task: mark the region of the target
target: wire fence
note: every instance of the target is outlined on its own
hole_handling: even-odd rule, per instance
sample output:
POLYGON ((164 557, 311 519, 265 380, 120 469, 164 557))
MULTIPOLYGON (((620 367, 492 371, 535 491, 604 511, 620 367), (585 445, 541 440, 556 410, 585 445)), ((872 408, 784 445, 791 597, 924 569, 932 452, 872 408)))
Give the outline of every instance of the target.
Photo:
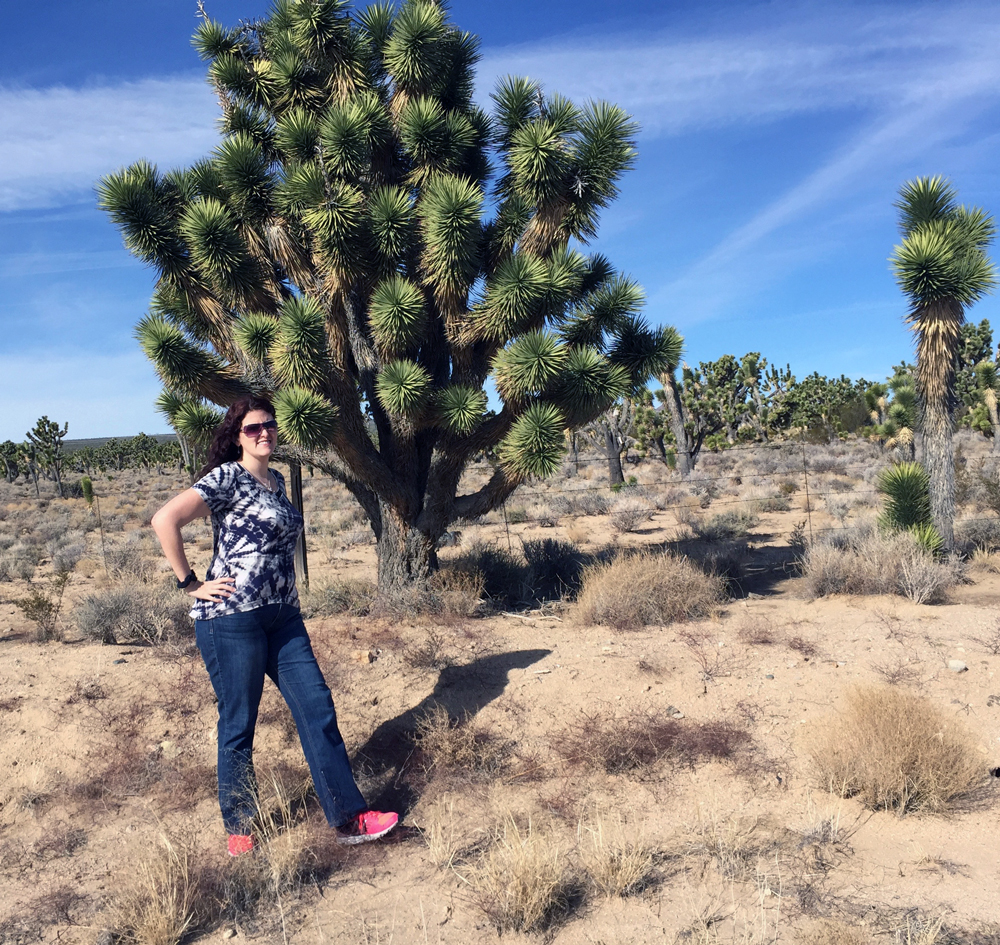
MULTIPOLYGON (((499 508, 475 521, 454 523, 458 528, 471 524, 502 524, 510 541, 511 526, 527 528, 564 524, 566 519, 614 513, 627 498, 629 510, 658 532, 668 532, 668 541, 717 541, 725 526, 711 521, 731 511, 745 510, 740 538, 758 542, 794 541, 852 529, 858 506, 875 507, 879 490, 871 484, 878 470, 890 461, 879 449, 859 442, 844 446, 856 455, 836 455, 836 446, 807 445, 799 440, 776 443, 739 445, 720 451, 703 451, 698 469, 686 478, 658 457, 630 458, 623 465, 626 481, 611 487, 610 476, 595 477, 594 469, 610 469, 606 455, 567 457, 561 471, 543 482, 537 479, 519 487, 499 508), (799 513, 794 518, 770 519, 760 532, 761 516, 770 513, 799 513), (824 524, 828 516, 840 521, 839 525, 824 524), (843 503, 827 502, 833 497, 843 498, 843 503), (668 513, 674 521, 664 521, 662 513, 668 513), (648 481, 638 482, 638 472, 648 481)), ((307 543, 312 543, 327 524, 316 520, 324 514, 349 513, 356 516, 360 508, 346 492, 338 504, 326 504, 308 485, 303 509, 307 522, 307 543)), ((150 470, 141 486, 115 496, 130 506, 147 503, 142 517, 148 519, 154 504, 171 496, 176 486, 156 482, 161 476, 150 470)), ((1000 519, 994 514, 961 519, 961 528, 995 528, 1000 538, 1000 519)), ((101 518, 102 539, 109 516, 117 527, 121 511, 110 508, 101 518)), ((472 464, 468 472, 487 476, 493 469, 487 464, 472 464)), ((107 504, 112 494, 101 495, 107 504)), ((317 480, 307 475, 306 484, 317 480)))

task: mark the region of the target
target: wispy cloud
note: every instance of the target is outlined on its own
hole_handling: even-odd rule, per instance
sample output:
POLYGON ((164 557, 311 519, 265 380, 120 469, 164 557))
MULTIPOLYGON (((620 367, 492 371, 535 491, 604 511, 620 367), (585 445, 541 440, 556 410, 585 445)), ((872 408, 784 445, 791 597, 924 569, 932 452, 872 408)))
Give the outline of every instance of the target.
POLYGON ((166 168, 190 163, 206 154, 218 140, 214 124, 218 105, 203 78, 183 76, 77 89, 61 87, 41 89, 0 89, 0 211, 52 206, 87 199, 98 177, 144 157, 166 168))
POLYGON ((480 71, 480 95, 484 100, 500 75, 526 75, 575 100, 606 99, 622 105, 638 118, 647 137, 676 134, 699 128, 766 121, 798 113, 912 102, 935 94, 941 66, 970 58, 985 65, 995 54, 1000 18, 994 4, 910 4, 895 6, 783 6, 783 17, 764 23, 758 6, 743 14, 734 6, 709 36, 678 37, 675 32, 565 39, 486 52, 480 71))

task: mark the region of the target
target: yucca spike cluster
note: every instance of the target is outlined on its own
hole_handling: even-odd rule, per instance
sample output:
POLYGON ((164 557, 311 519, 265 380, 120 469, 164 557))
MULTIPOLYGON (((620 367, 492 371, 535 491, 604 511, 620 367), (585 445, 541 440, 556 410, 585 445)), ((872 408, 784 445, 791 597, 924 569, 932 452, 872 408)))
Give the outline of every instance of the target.
POLYGON ((599 102, 578 106, 526 79, 506 77, 493 94, 494 115, 487 114, 473 99, 478 40, 448 23, 444 6, 433 0, 407 0, 398 8, 379 3, 355 14, 342 0, 277 0, 267 18, 230 29, 206 18, 193 38, 221 104, 223 140, 210 156, 192 167, 164 174, 142 160, 100 182, 100 203, 121 231, 127 247, 158 274, 153 303, 136 332, 174 402, 224 406, 245 390, 265 391, 274 398, 283 435, 301 449, 334 451, 341 474, 363 501, 366 489, 404 525, 434 532, 449 515, 485 512, 527 476, 551 473, 560 459, 564 430, 582 425, 662 368, 670 353, 670 336, 641 320, 642 290, 600 255, 586 255, 580 248, 597 233, 600 212, 616 196, 619 177, 633 164, 635 126, 619 107, 599 102), (456 496, 458 478, 468 459, 485 451, 499 460, 491 485, 475 496, 456 496), (494 376, 501 410, 489 412, 483 385, 494 376), (415 524, 429 505, 436 510, 434 524, 415 524))

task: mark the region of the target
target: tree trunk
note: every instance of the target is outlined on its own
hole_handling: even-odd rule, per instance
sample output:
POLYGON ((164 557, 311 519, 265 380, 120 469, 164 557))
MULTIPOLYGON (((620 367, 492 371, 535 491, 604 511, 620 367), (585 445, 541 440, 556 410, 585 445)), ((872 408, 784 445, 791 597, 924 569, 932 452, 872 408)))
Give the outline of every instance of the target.
POLYGON ((621 454, 617 438, 608 425, 605 429, 605 439, 606 453, 608 461, 609 481, 612 486, 624 483, 624 476, 621 461, 621 454))
POLYGON ((696 458, 692 446, 692 438, 686 429, 684 424, 683 407, 675 379, 671 372, 662 376, 664 384, 670 429, 675 439, 677 452, 677 464, 682 478, 688 478, 693 470, 696 458))
POLYGON ((380 600, 393 604, 405 601, 407 596, 425 590, 432 574, 437 569, 436 536, 432 537, 404 522, 396 510, 380 501, 381 517, 381 527, 377 542, 378 576, 378 595, 380 600))
POLYGON ((303 529, 296 544, 294 559, 294 566, 298 583, 307 588, 309 587, 309 580, 305 533, 304 508, 302 490, 302 476, 301 465, 296 462, 289 462, 289 499, 293 505, 303 516, 303 529))
POLYGON ((941 398, 925 403, 922 427, 924 462, 929 478, 932 520, 943 540, 943 550, 950 552, 954 545, 953 525, 955 508, 955 480, 952 419, 946 403, 941 398))
POLYGON ((996 394, 992 390, 987 392, 985 399, 989 414, 993 435, 993 439, 991 451, 994 454, 1000 453, 1000 415, 998 415, 998 408, 996 394))

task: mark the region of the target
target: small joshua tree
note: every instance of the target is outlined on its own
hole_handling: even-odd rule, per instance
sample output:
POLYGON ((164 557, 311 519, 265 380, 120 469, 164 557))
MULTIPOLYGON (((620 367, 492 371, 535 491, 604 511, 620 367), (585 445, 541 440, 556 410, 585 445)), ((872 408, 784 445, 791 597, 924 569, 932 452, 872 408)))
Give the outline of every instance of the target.
POLYGON ((99 197, 132 251, 159 274, 150 312, 138 325, 138 339, 165 383, 179 433, 189 433, 182 405, 225 405, 249 388, 271 394, 290 457, 340 478, 360 503, 377 538, 380 594, 424 584, 436 566, 435 544, 453 520, 480 516, 503 502, 528 476, 546 476, 558 469, 567 430, 578 429, 663 367, 665 336, 640 320, 641 290, 600 255, 584 256, 577 247, 596 236, 600 212, 617 195, 617 180, 633 164, 635 126, 619 108, 601 102, 578 107, 527 79, 506 77, 493 95, 492 117, 472 100, 478 40, 448 23, 443 5, 432 0, 406 0, 398 10, 380 3, 352 16, 343 0, 277 0, 269 17, 230 29, 205 19, 194 38, 222 107, 223 142, 210 157, 191 168, 163 175, 143 161, 103 180, 99 197), (479 454, 491 457, 495 470, 485 486, 461 495, 458 484, 468 463, 479 454), (487 378, 499 394, 499 411, 487 410, 487 378))
MULTIPOLYGON (((35 461, 42 469, 51 474, 56 484, 57 491, 60 497, 64 496, 61 475, 64 458, 62 441, 68 430, 68 424, 64 424, 61 429, 57 422, 51 421, 44 415, 37 422, 33 430, 27 432, 27 441, 33 448, 35 461)), ((37 492, 37 475, 35 480, 37 492)))

